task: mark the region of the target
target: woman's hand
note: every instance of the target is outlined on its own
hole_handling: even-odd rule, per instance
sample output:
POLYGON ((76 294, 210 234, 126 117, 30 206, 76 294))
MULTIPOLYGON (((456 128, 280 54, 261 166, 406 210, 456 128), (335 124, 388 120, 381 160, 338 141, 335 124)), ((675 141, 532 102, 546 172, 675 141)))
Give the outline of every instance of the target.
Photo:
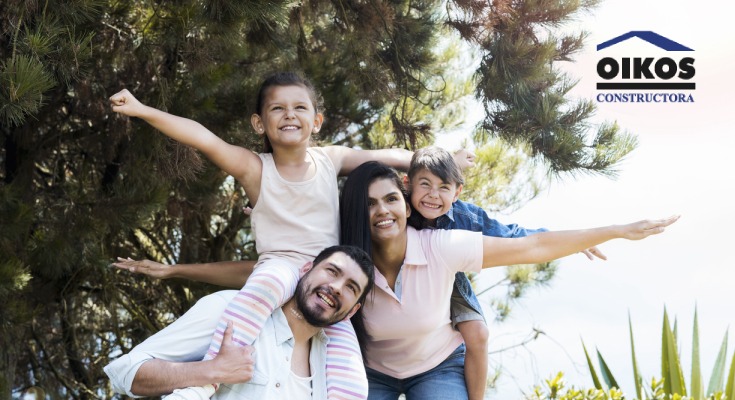
POLYGON ((167 279, 173 277, 173 266, 160 263, 149 260, 142 260, 138 261, 130 258, 124 258, 118 257, 117 262, 110 264, 120 269, 126 270, 132 273, 142 274, 157 279, 167 279))
POLYGON ((593 261, 595 257, 603 260, 607 260, 607 259, 606 255, 596 246, 594 246, 580 252, 583 253, 589 260, 593 261))
POLYGON ((678 220, 680 216, 676 215, 665 219, 655 220, 644 220, 629 224, 620 226, 620 237, 630 240, 640 240, 652 235, 663 233, 665 228, 678 220))

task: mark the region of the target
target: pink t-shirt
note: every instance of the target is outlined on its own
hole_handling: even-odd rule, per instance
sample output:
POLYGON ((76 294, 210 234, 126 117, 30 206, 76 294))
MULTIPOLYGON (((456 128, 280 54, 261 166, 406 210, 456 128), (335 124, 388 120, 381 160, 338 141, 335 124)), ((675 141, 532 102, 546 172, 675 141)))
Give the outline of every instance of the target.
POLYGON ((462 342, 462 336, 450 326, 450 300, 456 273, 460 271, 479 272, 482 267, 482 233, 459 230, 416 230, 408 226, 406 257, 401 270, 402 292, 400 301, 389 287, 384 276, 375 269, 375 289, 368 295, 364 310, 367 331, 373 337, 367 346, 367 364, 370 368, 399 379, 410 377, 430 370, 446 359, 462 342))

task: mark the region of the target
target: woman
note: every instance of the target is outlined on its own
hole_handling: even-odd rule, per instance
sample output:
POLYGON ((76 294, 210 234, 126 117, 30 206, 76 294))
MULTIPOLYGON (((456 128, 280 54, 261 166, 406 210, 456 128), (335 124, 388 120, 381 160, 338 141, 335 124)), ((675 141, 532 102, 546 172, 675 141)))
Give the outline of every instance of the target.
POLYGON ((483 236, 479 233, 457 230, 417 230, 407 226, 406 221, 411 212, 401 180, 394 169, 376 162, 368 162, 355 169, 345 182, 340 201, 341 243, 361 246, 371 255, 376 267, 375 287, 361 313, 352 319, 365 348, 370 400, 396 399, 404 392, 408 399, 467 399, 464 377, 464 347, 460 334, 450 327, 450 298, 456 271, 478 272, 483 268, 506 265, 544 262, 575 253, 615 238, 638 240, 663 231, 665 227, 676 221, 678 217, 584 230, 548 232, 522 238, 508 239, 483 236))

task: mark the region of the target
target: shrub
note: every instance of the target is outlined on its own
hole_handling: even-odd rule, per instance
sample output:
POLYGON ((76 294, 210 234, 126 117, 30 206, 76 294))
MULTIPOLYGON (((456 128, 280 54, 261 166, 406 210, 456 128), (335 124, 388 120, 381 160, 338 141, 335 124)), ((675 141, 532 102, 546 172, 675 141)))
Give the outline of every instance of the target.
MULTIPOLYGON (((726 330, 709 382, 706 392, 703 385, 704 381, 700 364, 698 318, 695 308, 693 327, 691 376, 688 391, 685 380, 676 339, 676 325, 672 330, 666 310, 664 310, 662 333, 661 379, 652 379, 650 387, 645 387, 639 370, 634 345, 632 324, 629 317, 629 331, 631 347, 633 374, 635 382, 635 396, 627 396, 642 400, 647 399, 653 400, 674 399, 711 400, 735 400, 735 353, 733 356, 728 374, 726 363, 728 334, 726 330), (723 388, 726 376, 728 381, 723 388)), ((598 374, 583 342, 586 359, 595 388, 600 391, 606 391, 619 388, 618 384, 599 351, 597 351, 600 373, 598 374)), ((553 400, 557 397, 545 397, 553 400)))

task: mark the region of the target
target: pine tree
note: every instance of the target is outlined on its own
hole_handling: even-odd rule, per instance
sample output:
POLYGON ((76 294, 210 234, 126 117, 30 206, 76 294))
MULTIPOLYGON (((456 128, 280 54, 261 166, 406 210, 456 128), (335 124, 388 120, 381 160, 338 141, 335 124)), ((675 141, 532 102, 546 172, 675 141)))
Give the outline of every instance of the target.
POLYGON ((620 132, 616 123, 602 123, 590 139, 587 124, 595 109, 594 103, 587 99, 570 99, 567 93, 577 82, 559 70, 558 63, 572 61, 574 54, 582 48, 586 33, 560 33, 558 29, 573 16, 593 8, 601 0, 526 0, 522 1, 496 0, 487 16, 486 33, 475 36, 484 54, 478 73, 477 96, 484 105, 486 116, 474 138, 482 143, 490 136, 498 137, 509 143, 522 145, 532 157, 541 157, 552 173, 581 172, 615 175, 614 165, 636 147, 637 142, 632 135, 620 132))

